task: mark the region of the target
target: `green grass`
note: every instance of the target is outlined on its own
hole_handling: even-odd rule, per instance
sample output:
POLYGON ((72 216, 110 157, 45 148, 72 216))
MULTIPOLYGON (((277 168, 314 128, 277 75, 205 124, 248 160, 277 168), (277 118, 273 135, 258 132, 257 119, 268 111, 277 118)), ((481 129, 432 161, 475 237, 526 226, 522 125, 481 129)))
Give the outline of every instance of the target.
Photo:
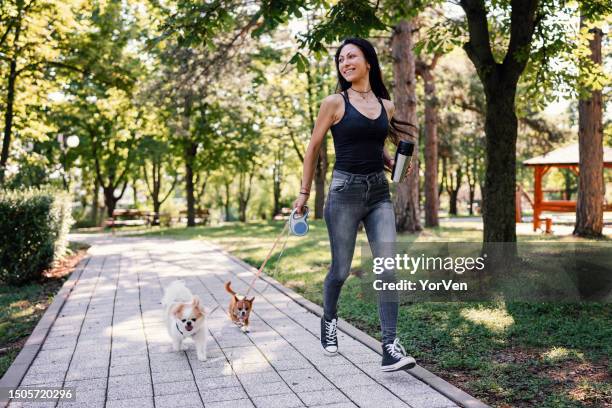
MULTIPOLYGON (((55 277, 43 278, 39 281, 20 286, 0 284, 0 377, 2 377, 10 366, 38 322, 69 275, 55 277)), ((70 242, 68 257, 76 251, 86 249, 88 245, 70 242)))
MULTIPOLYGON (((612 306, 608 304, 482 303, 429 303, 401 305, 397 331, 407 351, 418 359, 419 363, 443 378, 493 406, 504 407, 602 407, 612 403, 612 369, 609 364, 612 359, 612 306)), ((331 260, 327 228, 322 220, 310 221, 310 234, 301 238, 290 236, 277 272, 273 274, 280 246, 275 249, 264 271, 315 303, 322 304, 322 283, 331 260)), ((139 234, 145 236, 171 237, 177 239, 208 239, 220 244, 227 250, 255 267, 259 267, 283 225, 280 221, 232 223, 209 227, 158 229, 139 234)), ((360 280, 351 275, 345 284, 339 304, 339 315, 380 340, 377 309, 375 304, 366 302, 362 297, 360 280)), ((463 221, 424 231, 417 235, 399 235, 398 242, 481 241, 482 231, 476 229, 476 224, 463 221)), ((580 238, 538 235, 519 236, 519 241, 545 241, 556 242, 575 241, 590 242, 580 238)), ((365 232, 359 232, 352 268, 358 271, 361 261, 360 243, 367 243, 365 232)))
POLYGON ((33 329, 65 279, 64 278, 43 283, 33 283, 22 286, 16 286, 6 285, 0 286, 0 350, 0 377, 4 374, 16 356, 33 329))

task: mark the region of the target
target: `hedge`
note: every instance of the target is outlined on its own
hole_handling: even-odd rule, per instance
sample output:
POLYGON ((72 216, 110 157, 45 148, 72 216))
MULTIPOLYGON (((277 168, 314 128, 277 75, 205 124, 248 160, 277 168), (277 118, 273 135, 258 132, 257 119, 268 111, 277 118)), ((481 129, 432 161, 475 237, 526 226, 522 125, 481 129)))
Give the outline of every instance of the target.
POLYGON ((44 270, 52 266, 54 261, 65 254, 67 246, 67 235, 71 226, 74 221, 71 215, 71 199, 68 193, 45 189, 31 189, 22 191, 10 190, 0 191, 0 282, 11 284, 23 284, 40 278, 44 270))

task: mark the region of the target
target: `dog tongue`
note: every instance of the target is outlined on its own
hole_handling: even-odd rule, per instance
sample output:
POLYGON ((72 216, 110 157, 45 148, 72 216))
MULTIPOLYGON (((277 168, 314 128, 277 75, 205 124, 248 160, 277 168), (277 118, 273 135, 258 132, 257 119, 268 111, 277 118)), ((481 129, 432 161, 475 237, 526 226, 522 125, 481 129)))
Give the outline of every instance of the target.
POLYGON ((186 330, 189 331, 191 331, 193 327, 191 326, 186 326, 186 330))

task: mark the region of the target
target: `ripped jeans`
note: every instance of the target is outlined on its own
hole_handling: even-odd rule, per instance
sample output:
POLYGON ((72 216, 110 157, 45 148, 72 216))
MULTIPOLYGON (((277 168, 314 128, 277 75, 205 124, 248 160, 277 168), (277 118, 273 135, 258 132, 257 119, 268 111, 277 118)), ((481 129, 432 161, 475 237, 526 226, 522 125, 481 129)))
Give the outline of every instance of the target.
MULTIPOLYGON (((337 317, 337 304, 342 286, 349 274, 354 252, 359 223, 363 221, 373 257, 382 256, 395 257, 392 245, 396 240, 395 211, 390 196, 388 181, 383 171, 362 175, 334 169, 327 199, 324 210, 324 217, 328 230, 332 259, 330 268, 324 281, 323 303, 325 316, 328 320, 337 317)), ((383 295, 378 292, 378 309, 381 327, 383 344, 390 343, 395 339, 398 314, 397 292, 383 295)), ((386 281, 395 281, 395 270, 386 270, 381 277, 386 281)))

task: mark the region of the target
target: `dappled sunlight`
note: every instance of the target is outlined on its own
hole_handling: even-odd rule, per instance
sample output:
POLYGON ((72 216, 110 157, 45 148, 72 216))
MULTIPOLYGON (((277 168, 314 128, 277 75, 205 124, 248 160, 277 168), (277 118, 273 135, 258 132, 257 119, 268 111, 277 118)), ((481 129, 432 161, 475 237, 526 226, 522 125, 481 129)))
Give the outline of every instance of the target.
POLYGON ((467 320, 475 324, 479 324, 496 333, 502 333, 515 323, 514 318, 510 315, 509 315, 505 309, 497 308, 468 308, 461 310, 460 314, 467 320))
POLYGON ((540 354, 545 362, 552 363, 557 363, 562 361, 571 360, 575 360, 584 361, 584 353, 578 351, 574 349, 570 349, 563 347, 553 347, 548 350, 540 354))
POLYGON ((107 326, 104 330, 104 334, 109 336, 112 334, 113 339, 129 340, 140 341, 142 338, 142 322, 140 314, 141 313, 135 312, 134 317, 125 320, 121 322, 113 322, 112 327, 111 325, 107 326))
POLYGON ((19 307, 23 307, 21 306, 11 305, 11 308, 14 307, 16 308, 11 314, 10 317, 13 319, 17 319, 26 317, 30 317, 34 311, 34 309, 31 304, 26 308, 17 308, 19 307))

